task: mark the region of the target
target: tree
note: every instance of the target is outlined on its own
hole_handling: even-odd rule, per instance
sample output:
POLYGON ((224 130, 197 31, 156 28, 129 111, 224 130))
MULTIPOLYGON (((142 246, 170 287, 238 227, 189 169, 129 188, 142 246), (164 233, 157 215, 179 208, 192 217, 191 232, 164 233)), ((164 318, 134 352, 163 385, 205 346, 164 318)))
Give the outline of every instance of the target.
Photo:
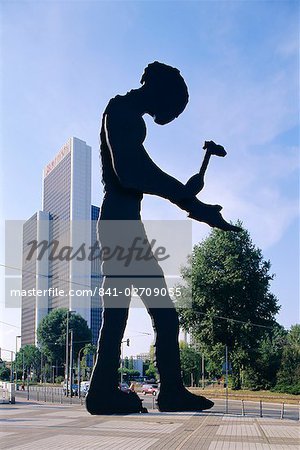
MULTIPOLYGON (((65 362, 66 342, 67 320, 67 308, 60 308, 52 311, 42 319, 38 327, 37 333, 38 341, 42 354, 46 356, 47 359, 53 363, 61 364, 65 362)), ((86 320, 82 318, 79 314, 69 314, 69 330, 73 330, 73 353, 74 359, 76 359, 79 351, 84 345, 91 342, 92 336, 91 331, 88 326, 86 320)))
MULTIPOLYGON (((135 378, 140 376, 140 372, 136 370, 132 369, 129 369, 125 367, 121 368, 123 369, 119 368, 118 367, 118 372, 119 374, 123 374, 123 379, 126 379, 124 380, 129 381, 135 378)), ((120 378, 121 380, 121 377, 120 378)))
POLYGON ((270 333, 266 333, 260 341, 258 348, 253 349, 253 353, 255 358, 255 364, 252 369, 246 368, 244 375, 244 387, 252 389, 270 389, 274 387, 276 383, 277 374, 281 364, 283 349, 286 341, 287 331, 282 326, 278 325, 273 328, 270 333))
POLYGON ((158 371, 156 367, 155 360, 155 349, 154 344, 152 344, 150 345, 149 354, 149 360, 146 360, 143 364, 143 373, 149 378, 153 379, 157 379, 159 378, 158 371))
POLYGON ((26 375, 28 371, 33 371, 37 377, 40 375, 41 365, 41 353, 39 349, 34 345, 26 345, 17 352, 16 357, 15 365, 19 376, 26 375))
POLYGON ((300 394, 300 327, 300 323, 292 326, 286 338, 286 342, 283 349, 281 364, 277 377, 276 390, 283 392, 287 392, 293 394, 300 394))
POLYGON ((0 380, 5 381, 9 381, 10 379, 10 370, 7 366, 6 368, 4 365, 0 367, 0 380))
POLYGON ((155 363, 150 362, 148 367, 145 372, 145 375, 149 378, 153 379, 157 379, 158 377, 158 371, 154 364, 155 363))
POLYGON ((194 384, 198 384, 201 373, 202 361, 202 357, 200 353, 195 350, 195 349, 184 342, 180 342, 180 355, 182 375, 185 385, 193 386, 194 384))
POLYGON ((89 379, 91 374, 92 368, 94 364, 95 354, 96 356, 97 347, 93 344, 89 343, 84 346, 84 348, 81 352, 80 356, 81 362, 80 361, 81 371, 81 376, 85 379, 89 379))
POLYGON ((211 351, 216 344, 227 345, 232 365, 234 369, 233 377, 238 388, 240 384, 240 371, 242 366, 247 366, 255 361, 255 356, 252 350, 257 348, 262 337, 267 331, 271 332, 272 327, 276 325, 275 316, 279 310, 276 297, 270 292, 270 285, 273 275, 269 273, 271 265, 269 261, 264 260, 261 250, 254 245, 247 230, 243 228, 240 221, 236 224, 243 229, 240 233, 229 232, 213 229, 208 238, 194 247, 189 266, 185 267, 181 273, 186 284, 182 289, 183 294, 178 303, 181 326, 192 334, 197 341, 211 351))

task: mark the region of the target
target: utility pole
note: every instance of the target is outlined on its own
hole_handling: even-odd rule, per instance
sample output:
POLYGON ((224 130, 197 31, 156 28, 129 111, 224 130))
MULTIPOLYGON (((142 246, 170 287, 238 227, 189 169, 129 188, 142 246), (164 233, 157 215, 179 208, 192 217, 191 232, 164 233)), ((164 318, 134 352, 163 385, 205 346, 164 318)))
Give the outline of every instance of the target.
POLYGON ((10 354, 11 352, 11 358, 10 373, 10 381, 12 384, 13 380, 13 353, 15 352, 11 351, 10 354))
POLYGON ((66 395, 68 398, 69 390, 69 315, 76 311, 71 311, 67 310, 66 332, 66 356, 65 371, 66 391, 66 395))
POLYGON ((24 385, 25 377, 25 370, 24 355, 24 350, 23 348, 22 355, 22 381, 24 385))
POLYGON ((66 357, 65 372, 66 390, 66 395, 68 398, 68 381, 69 373, 68 375, 69 367, 69 362, 68 364, 69 356, 69 309, 67 312, 66 335, 66 357))
POLYGON ((17 382, 17 368, 16 359, 18 350, 17 346, 18 340, 18 338, 21 338, 21 335, 17 335, 19 336, 16 336, 16 344, 15 359, 15 382, 17 382))
POLYGON ((73 394, 72 386, 73 384, 73 331, 71 328, 70 333, 71 337, 70 338, 70 395, 72 398, 73 394))
POLYGON ((80 399, 81 395, 80 385, 81 381, 81 376, 80 359, 80 355, 83 349, 84 351, 85 347, 85 346, 81 348, 78 353, 78 364, 77 362, 78 368, 78 396, 80 399))
POLYGON ((42 378, 44 377, 42 377, 43 373, 43 359, 42 350, 41 352, 41 369, 40 367, 41 371, 40 380, 40 384, 42 384, 43 380, 42 378))
POLYGON ((123 381, 123 343, 125 343, 126 341, 127 346, 130 346, 130 339, 128 338, 125 340, 121 341, 121 362, 120 366, 121 370, 121 384, 123 381))
POLYGON ((226 392, 226 396, 225 409, 226 415, 228 412, 228 347, 226 344, 225 349, 225 376, 226 392))
POLYGON ((202 351, 202 389, 206 388, 205 387, 205 365, 204 354, 202 351))
POLYGON ((126 341, 122 341, 121 344, 121 366, 120 364, 121 370, 121 385, 123 382, 123 342, 124 342, 126 341))

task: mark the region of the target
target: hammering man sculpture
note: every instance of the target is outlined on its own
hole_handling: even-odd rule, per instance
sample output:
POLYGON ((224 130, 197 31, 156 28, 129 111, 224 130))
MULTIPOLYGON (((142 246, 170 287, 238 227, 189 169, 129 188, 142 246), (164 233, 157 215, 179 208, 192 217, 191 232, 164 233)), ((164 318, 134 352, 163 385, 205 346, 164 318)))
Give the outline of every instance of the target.
MULTIPOLYGON (((220 212, 222 207, 218 205, 207 205, 198 200, 196 196, 204 187, 204 176, 211 155, 226 156, 225 148, 207 140, 203 146, 206 151, 200 171, 189 179, 185 185, 161 170, 150 158, 143 145, 146 135, 146 127, 143 118, 144 113, 151 115, 156 123, 162 125, 168 124, 182 113, 188 102, 188 89, 178 69, 155 61, 146 68, 141 80, 142 87, 132 90, 123 96, 118 95, 109 102, 103 115, 101 134, 101 155, 105 195, 98 224, 98 233, 101 246, 123 239, 125 247, 129 242, 128 233, 124 232, 124 221, 133 221, 136 225, 129 228, 132 240, 136 234, 142 237, 146 251, 150 245, 141 221, 140 211, 143 194, 151 194, 165 198, 187 212, 189 217, 227 231, 238 231, 238 228, 225 221, 220 212), (113 224, 109 233, 105 227, 107 221, 113 224)), ((111 260, 102 264, 104 292, 109 292, 109 288, 116 286, 119 294, 117 306, 112 304, 113 300, 110 295, 103 294, 103 318, 98 345, 97 356, 86 401, 87 410, 92 414, 102 414, 147 412, 137 394, 133 392, 126 393, 118 389, 118 371, 120 356, 120 346, 127 321, 130 298, 122 294, 126 287, 155 287, 161 289, 166 286, 163 272, 153 254, 147 262, 147 276, 140 277, 135 274, 139 271, 139 263, 129 272, 124 272, 120 275, 118 261, 113 271, 111 260), (144 286, 146 278, 148 286, 144 286)), ((178 316, 170 297, 164 296, 158 298, 141 297, 151 317, 155 333, 156 362, 161 384, 158 399, 159 411, 199 411, 211 408, 214 404, 206 398, 194 395, 185 389, 181 378, 180 359, 178 341, 179 325, 178 316)))

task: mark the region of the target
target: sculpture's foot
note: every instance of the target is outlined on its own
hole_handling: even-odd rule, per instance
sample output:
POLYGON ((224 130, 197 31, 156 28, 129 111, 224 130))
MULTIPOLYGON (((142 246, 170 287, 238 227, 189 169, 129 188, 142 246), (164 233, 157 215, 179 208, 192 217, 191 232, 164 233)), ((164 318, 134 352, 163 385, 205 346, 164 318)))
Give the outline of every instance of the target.
POLYGON ((93 415, 127 414, 133 413, 148 412, 147 409, 142 406, 142 402, 136 393, 132 392, 128 393, 123 392, 117 388, 109 393, 104 391, 97 394, 96 395, 90 392, 89 391, 86 397, 86 407, 88 412, 93 415))
POLYGON ((159 410, 163 412, 169 411, 167 412, 184 411, 200 411, 212 408, 214 403, 208 399, 204 397, 193 394, 185 389, 181 389, 177 392, 173 393, 169 393, 160 391, 157 402, 159 410))

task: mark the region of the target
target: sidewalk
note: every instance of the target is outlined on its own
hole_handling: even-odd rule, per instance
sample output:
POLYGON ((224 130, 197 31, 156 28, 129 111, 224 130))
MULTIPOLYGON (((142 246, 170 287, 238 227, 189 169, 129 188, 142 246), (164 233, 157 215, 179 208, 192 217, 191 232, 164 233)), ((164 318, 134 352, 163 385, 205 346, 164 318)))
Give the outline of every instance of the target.
POLYGON ((96 449, 111 450, 191 450, 196 449, 221 450, 265 450, 269 449, 280 450, 299 450, 300 436, 299 421, 233 416, 227 416, 210 413, 160 413, 151 409, 148 414, 134 414, 126 416, 119 415, 109 416, 92 416, 88 414, 83 406, 70 406, 19 402, 14 405, 0 405, 0 430, 1 450, 7 449, 22 450, 75 450, 80 449, 92 450, 96 449))

